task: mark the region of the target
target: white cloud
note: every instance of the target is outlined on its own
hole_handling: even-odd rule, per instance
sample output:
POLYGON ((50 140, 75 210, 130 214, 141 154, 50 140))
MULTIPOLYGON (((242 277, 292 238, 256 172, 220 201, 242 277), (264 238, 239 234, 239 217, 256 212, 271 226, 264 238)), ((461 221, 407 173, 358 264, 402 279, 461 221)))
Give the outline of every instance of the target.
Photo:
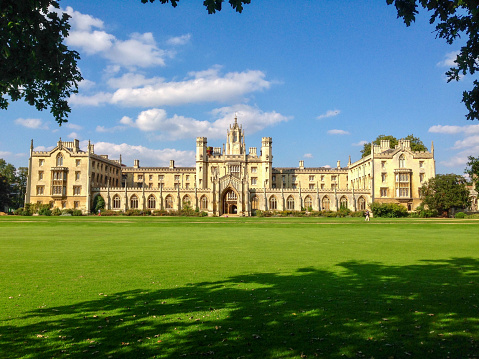
POLYGON ((260 71, 233 72, 220 76, 216 67, 205 72, 193 73, 189 73, 193 78, 186 79, 178 82, 165 82, 160 78, 154 83, 141 88, 126 87, 118 89, 113 95, 110 102, 116 104, 127 106, 142 106, 147 107, 154 106, 177 105, 192 103, 209 102, 224 102, 239 98, 248 93, 262 90, 270 87, 270 82, 264 80, 265 74, 260 71))
MULTIPOLYGON (((130 145, 125 143, 119 144, 104 142, 98 142, 94 144, 95 146, 95 153, 100 154, 107 154, 112 159, 119 159, 120 155, 122 156, 122 162, 129 166, 133 165, 133 161, 136 159, 140 159, 140 166, 169 166, 169 160, 175 160, 175 166, 194 166, 194 161, 195 155, 194 151, 184 151, 173 149, 153 149, 138 145, 140 146, 130 145)), ((82 147, 86 147, 87 143, 82 141, 82 147)))
POLYGON ((13 152, 6 151, 0 151, 0 157, 8 157, 13 154, 11 153, 13 152))
POLYGON ((69 99, 69 104, 73 105, 84 106, 98 106, 105 103, 109 102, 111 100, 112 94, 103 92, 100 92, 90 96, 81 95, 77 94, 72 94, 69 99))
POLYGON ((143 86, 152 85, 156 83, 160 83, 164 82, 164 79, 159 77, 147 78, 146 79, 144 75, 135 73, 127 73, 117 78, 111 78, 106 82, 110 87, 115 89, 124 88, 135 88, 143 86))
POLYGON ((79 125, 78 125, 68 122, 65 126, 70 129, 75 130, 79 130, 83 129, 83 127, 79 125))
POLYGON ((320 119, 332 117, 336 116, 340 114, 340 110, 328 110, 326 113, 318 116, 317 119, 320 119))
POLYGON ((479 124, 475 125, 458 126, 442 125, 436 125, 429 128, 428 132, 434 133, 451 134, 465 133, 466 135, 479 134, 479 124))
POLYGON ((313 158, 313 155, 311 153, 307 153, 302 156, 305 158, 313 158))
POLYGON ((191 38, 191 34, 186 34, 181 36, 175 37, 173 37, 167 40, 167 42, 169 45, 176 46, 184 45, 189 42, 191 38))
POLYGON ((85 79, 83 79, 78 85, 80 89, 85 90, 91 89, 92 88, 96 85, 94 81, 89 80, 85 79))
POLYGON ((238 117, 238 121, 249 135, 261 130, 268 126, 287 121, 292 118, 281 115, 276 112, 264 112, 257 108, 246 105, 236 105, 215 109, 210 113, 217 118, 214 122, 195 120, 197 119, 176 115, 176 114, 169 118, 165 110, 156 108, 142 111, 135 120, 125 116, 120 121, 121 124, 137 128, 142 131, 149 132, 157 132, 156 138, 163 140, 174 140, 186 138, 193 138, 199 136, 205 136, 209 138, 220 138, 224 137, 227 129, 234 121, 235 113, 238 117))
POLYGON ((479 135, 474 135, 476 136, 469 136, 462 140, 460 140, 456 141, 453 147, 453 149, 461 149, 479 146, 479 135))
POLYGON ((147 78, 140 74, 128 73, 118 78, 108 79, 108 84, 114 88, 119 88, 113 93, 101 92, 90 96, 73 94, 70 98, 71 105, 79 105, 96 106, 107 103, 135 107, 153 107, 169 105, 177 105, 206 102, 225 102, 239 99, 248 93, 268 89, 272 83, 264 79, 264 72, 251 70, 243 72, 233 72, 220 76, 218 67, 214 67, 205 71, 189 73, 189 77, 183 81, 173 82, 166 82, 161 77, 147 78))
POLYGON ((78 139, 80 138, 78 134, 75 132, 71 132, 67 137, 71 139, 78 139))
POLYGON ((440 67, 453 67, 457 65, 455 61, 459 52, 460 51, 453 51, 455 52, 450 52, 446 54, 443 60, 437 63, 437 66, 440 67))
POLYGON ((327 133, 331 135, 349 135, 350 133, 346 131, 338 129, 331 129, 333 130, 328 130, 327 133))
POLYGON ((363 146, 369 142, 367 141, 363 140, 356 143, 353 143, 352 146, 356 146, 360 147, 363 146))
POLYGON ((65 12, 71 16, 69 22, 73 29, 80 31, 91 31, 92 26, 100 29, 104 27, 103 21, 90 15, 80 13, 80 12, 73 10, 73 8, 67 5, 65 12))
POLYGON ((459 152, 455 153, 447 160, 439 162, 446 167, 465 167, 468 160, 468 156, 476 156, 479 151, 479 125, 452 126, 446 125, 437 125, 429 128, 429 132, 448 135, 463 135, 462 139, 455 141, 454 145, 450 150, 459 150, 459 152))
POLYGON ((325 166, 320 166, 326 168, 331 168, 331 166, 329 165, 323 165, 325 166))
POLYGON ((14 122, 15 124, 20 125, 27 128, 34 129, 48 129, 48 125, 43 123, 43 121, 39 119, 35 119, 31 118, 29 119, 17 118, 14 122))
POLYGON ((166 51, 158 48, 152 33, 135 33, 131 34, 129 39, 125 40, 121 40, 103 30, 104 26, 103 21, 86 14, 81 13, 72 9, 71 7, 67 7, 65 11, 71 16, 70 22, 72 27, 66 40, 67 45, 78 48, 83 52, 89 55, 98 54, 116 64, 128 67, 140 67, 165 66, 164 58, 170 54, 166 51))
POLYGON ((96 132, 103 133, 112 133, 126 130, 128 128, 125 126, 115 126, 111 128, 107 128, 103 126, 97 126, 96 128, 96 132))

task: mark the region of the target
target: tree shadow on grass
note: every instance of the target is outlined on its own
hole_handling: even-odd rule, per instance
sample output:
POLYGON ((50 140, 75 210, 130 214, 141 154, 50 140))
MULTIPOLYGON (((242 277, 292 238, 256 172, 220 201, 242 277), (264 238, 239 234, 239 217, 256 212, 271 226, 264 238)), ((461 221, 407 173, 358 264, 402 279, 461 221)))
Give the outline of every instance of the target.
POLYGON ((340 270, 335 272, 304 268, 291 275, 264 273, 236 276, 223 281, 198 283, 171 289, 125 291, 68 306, 40 309, 27 313, 21 322, 31 323, 14 327, 7 322, 1 323, 0 352, 8 356, 57 357, 172 358, 208 356, 214 358, 362 357, 367 358, 458 358, 479 357, 479 261, 471 258, 457 258, 443 261, 425 261, 417 265, 403 266, 389 266, 379 263, 344 262, 337 264, 340 270))

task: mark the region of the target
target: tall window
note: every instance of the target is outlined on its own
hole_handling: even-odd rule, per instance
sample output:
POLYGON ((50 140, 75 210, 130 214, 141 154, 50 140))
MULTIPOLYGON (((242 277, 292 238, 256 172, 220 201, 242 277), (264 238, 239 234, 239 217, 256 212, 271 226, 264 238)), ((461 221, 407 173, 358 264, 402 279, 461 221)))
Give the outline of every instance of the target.
POLYGON ((256 185, 257 183, 257 178, 255 177, 251 177, 251 185, 256 185))
POLYGON ((113 198, 113 209, 120 209, 121 205, 121 200, 119 195, 115 195, 113 198))
POLYGON ((358 200, 358 210, 365 210, 366 208, 366 203, 365 199, 361 196, 358 200))
POLYGON ((165 208, 168 209, 173 209, 173 197, 170 195, 168 195, 165 199, 165 208))
POLYGON ((200 203, 200 209, 205 210, 209 209, 208 208, 208 201, 207 196, 203 195, 201 198, 200 203))
POLYGON ((150 195, 148 198, 147 204, 149 209, 155 209, 156 207, 156 199, 154 195, 150 195))
POLYGON ((259 209, 259 200, 257 196, 254 196, 251 201, 251 206, 252 211, 254 211, 258 209, 259 209))
POLYGON ((287 200, 287 209, 290 210, 294 210, 294 198, 291 196, 289 196, 287 200))
POLYGON ((135 195, 133 195, 130 199, 130 208, 134 209, 138 209, 138 197, 135 195))
POLYGON ((304 207, 307 209, 312 208, 312 200, 310 196, 307 196, 304 201, 304 207))
POLYGON ((183 206, 187 205, 185 206, 191 206, 192 201, 191 200, 189 196, 187 195, 186 194, 183 198, 183 202, 182 200, 183 206))
POLYGON ((271 196, 269 202, 269 209, 272 210, 277 210, 277 201, 275 196, 271 196))
POLYGON ((57 168, 59 166, 63 166, 63 156, 60 152, 60 155, 59 153, 56 159, 56 164, 57 168))
POLYGON ((399 168, 405 168, 405 156, 403 155, 402 154, 399 158, 399 168))
POLYGON ((330 210, 330 200, 328 196, 324 196, 326 197, 323 197, 322 202, 322 210, 330 211, 328 210, 330 210))
POLYGON ((348 202, 347 197, 343 196, 342 196, 340 200, 340 208, 343 209, 347 209, 348 207, 348 202))

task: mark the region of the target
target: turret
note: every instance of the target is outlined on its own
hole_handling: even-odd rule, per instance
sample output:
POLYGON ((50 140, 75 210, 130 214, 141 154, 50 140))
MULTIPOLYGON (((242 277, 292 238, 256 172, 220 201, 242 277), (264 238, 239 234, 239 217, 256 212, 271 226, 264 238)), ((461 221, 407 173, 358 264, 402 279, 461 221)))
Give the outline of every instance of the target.
POLYGON ((234 123, 227 132, 226 155, 238 155, 245 154, 245 148, 244 131, 241 126, 238 125, 237 121, 237 117, 235 117, 235 121, 234 123))
POLYGON ((206 168, 207 163, 208 159, 208 156, 212 154, 210 150, 208 153, 207 144, 207 137, 197 137, 196 142, 196 188, 206 188, 207 184, 206 182, 208 172, 206 168))

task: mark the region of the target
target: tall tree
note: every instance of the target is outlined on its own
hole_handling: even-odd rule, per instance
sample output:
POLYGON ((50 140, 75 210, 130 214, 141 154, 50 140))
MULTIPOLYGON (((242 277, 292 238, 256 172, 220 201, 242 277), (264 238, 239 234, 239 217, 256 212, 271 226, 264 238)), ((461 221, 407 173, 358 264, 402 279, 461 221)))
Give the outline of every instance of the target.
POLYGON ((70 28, 68 22, 69 16, 65 13, 59 15, 59 6, 57 1, 51 0, 1 0, 0 5, 0 109, 8 109, 9 101, 15 101, 23 99, 30 105, 42 110, 49 108, 54 118, 60 125, 67 120, 70 109, 67 101, 71 94, 78 91, 78 84, 82 79, 77 63, 80 55, 75 51, 70 51, 64 43, 70 28))
MULTIPOLYGON (((388 5, 394 4, 397 10, 398 18, 402 18, 408 27, 416 20, 416 16, 419 12, 417 7, 421 7, 432 12, 429 22, 436 25, 436 36, 445 39, 448 44, 452 44, 463 35, 467 38, 466 44, 462 46, 455 60, 455 66, 450 68, 446 73, 448 81, 457 81, 464 75, 469 74, 473 75, 479 68, 479 36, 478 32, 479 28, 479 2, 476 0, 387 0, 388 5)), ((469 120, 475 120, 479 119, 479 82, 474 80, 474 85, 472 90, 463 92, 463 100, 468 111, 466 118, 469 120)))
MULTIPOLYGON (((406 140, 410 140, 411 146, 411 150, 416 151, 427 151, 427 148, 419 138, 412 134, 403 138, 406 140)), ((391 135, 379 135, 373 142, 374 145, 380 145, 381 140, 390 140, 390 148, 394 148, 398 143, 398 139, 391 135)), ((361 151, 362 157, 367 156, 371 154, 371 143, 366 143, 361 151)))
POLYGON ((452 208, 467 208, 470 204, 470 193, 466 185, 466 181, 464 177, 454 174, 447 174, 445 175, 439 174, 428 180, 420 189, 420 195, 422 199, 422 205, 427 206, 428 209, 437 210, 440 214, 450 210, 452 208))
POLYGON ((479 193, 479 155, 478 157, 468 156, 467 169, 466 167, 465 173, 468 174, 470 179, 472 183, 474 183, 476 191, 478 191, 479 193))

